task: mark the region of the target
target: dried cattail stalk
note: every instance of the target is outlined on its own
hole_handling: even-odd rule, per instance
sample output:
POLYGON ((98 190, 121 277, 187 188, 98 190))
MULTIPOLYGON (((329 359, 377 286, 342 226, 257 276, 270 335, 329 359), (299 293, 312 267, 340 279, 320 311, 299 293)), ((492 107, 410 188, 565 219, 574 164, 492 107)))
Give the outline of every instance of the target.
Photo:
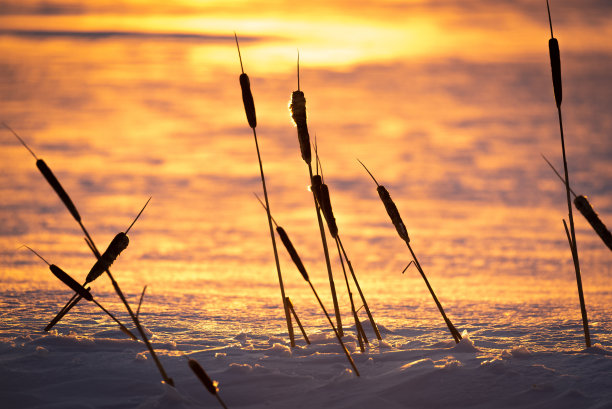
POLYGON ((372 178, 376 184, 379 195, 400 236, 406 243, 416 266, 424 281, 431 295, 456 343, 459 343, 462 338, 459 332, 455 327, 447 316, 427 278, 410 244, 407 233, 402 233, 406 231, 398 211, 390 196, 384 187, 378 183, 372 174, 362 162, 358 160, 372 178))
POLYGON ((219 390, 217 381, 212 381, 205 371, 197 361, 190 358, 188 362, 189 366, 202 383, 211 394, 216 395, 219 390))
POLYGON ((291 301, 289 297, 286 297, 286 303, 288 308, 291 312, 304 338, 306 343, 309 345, 311 344, 303 326, 299 318, 291 301))
POLYGON ((320 188, 320 204, 329 229, 330 235, 335 239, 338 235, 338 229, 335 218, 333 213, 328 186, 326 184, 322 184, 320 188))
POLYGON ((392 222, 395 227, 398 234, 406 243, 409 243, 410 241, 407 230, 405 226, 397 208, 395 204, 391 198, 389 193, 383 185, 379 185, 377 181, 372 174, 362 162, 358 159, 357 159, 374 181, 377 186, 377 191, 382 202, 392 222))
POLYGON ((410 242, 406 227, 405 226, 397 208, 390 196, 390 195, 384 186, 378 186, 377 191, 391 220, 395 227, 398 234, 406 243, 410 242))
POLYGON ((129 244, 129 240, 127 233, 139 218, 152 198, 150 197, 126 231, 118 233, 113 239, 104 253, 99 257, 86 278, 86 283, 92 282, 96 279, 105 271, 109 269, 112 264, 121 253, 122 251, 126 249, 129 244))
POLYGON ((32 155, 36 160, 36 165, 39 170, 47 181, 51 186, 74 218, 77 222, 81 222, 81 217, 72 201, 51 170, 43 160, 38 158, 21 137, 10 127, 6 123, 2 123, 6 128, 14 134, 23 145, 32 155))
POLYGON ((612 250, 612 235, 605 225, 601 220, 589 202, 586 196, 581 195, 574 198, 574 203, 576 207, 583 215, 591 225, 596 232, 600 237, 605 244, 612 250))
POLYGON ((253 96, 251 90, 249 77, 244 71, 242 63, 238 41, 236 33, 234 33, 238 51, 241 68, 242 73, 240 74, 239 79, 240 84, 242 93, 242 97, 245 111, 248 123, 251 128, 255 129, 257 124, 255 106, 253 96))
POLYGON ((359 319, 356 311, 354 302, 345 267, 343 258, 340 249, 337 237, 336 238, 336 245, 338 252, 339 257, 344 276, 350 303, 351 309, 352 314, 354 319, 358 342, 361 352, 365 352, 364 343, 361 333, 359 325, 359 319))
MULTIPOLYGON (((610 250, 612 250, 612 235, 589 202, 586 196, 580 195, 579 197, 570 187, 570 191, 574 198, 574 204, 576 207, 586 219, 610 250)), ((541 155, 561 181, 565 184, 565 180, 559 173, 548 159, 543 154, 541 155)))
POLYGON ((120 231, 113 239, 106 250, 96 262, 91 269, 86 278, 86 283, 92 282, 107 270, 113 263, 122 251, 126 249, 129 243, 129 237, 124 233, 120 231))
POLYGON ((308 274, 298 254, 289 238, 287 234, 283 228, 279 226, 277 226, 276 230, 281 240, 290 256, 297 268, 307 282, 309 279, 308 274))
POLYGON ((563 126, 561 108, 562 96, 560 55, 558 41, 554 38, 549 4, 548 0, 546 1, 550 27, 551 37, 549 41, 549 48, 553 85, 558 115, 559 123, 561 144, 565 177, 566 195, 570 226, 569 233, 570 247, 574 264, 583 324, 583 328, 585 336, 585 343, 587 347, 591 347, 590 334, 587 312, 583 293, 578 249, 575 232, 573 214, 570 196, 570 184, 567 161, 564 138, 563 126))
POLYGON ((147 287, 147 285, 146 284, 143 288, 141 295, 139 299, 139 301, 136 313, 136 317, 139 317, 139 314, 144 297, 147 287))
POLYGON ((241 58, 239 45, 236 33, 235 36, 242 73, 240 76, 240 82, 242 90, 243 101, 249 125, 252 129, 259 165, 261 179, 265 202, 265 206, 267 214, 269 230, 270 235, 281 294, 283 307, 285 315, 291 347, 295 347, 295 342, 293 328, 290 313, 285 301, 285 294, 284 287, 276 243, 274 232, 272 225, 272 221, 263 167, 256 130, 256 122, 254 102, 250 88, 250 83, 247 76, 244 72, 241 58))
MULTIPOLYGON (((360 376, 358 371, 352 358, 341 338, 341 336, 331 320, 331 319, 318 295, 309 278, 308 274, 305 269, 297 252, 286 234, 283 229, 282 231, 285 233, 286 241, 286 246, 287 250, 292 249, 290 255, 292 251, 295 256, 291 255, 293 260, 305 281, 309 284, 319 304, 327 318, 343 350, 355 372, 357 376, 360 376), (297 259, 299 262, 299 266, 296 262, 297 259)), ((264 208, 266 207, 264 203, 260 201, 260 202, 264 208)), ((285 305, 288 306, 288 303, 286 301, 288 297, 285 300, 285 305)), ((285 243, 285 240, 282 241, 285 243)))
POLYGON ((305 106, 306 102, 304 94, 300 89, 299 80, 300 76, 299 69, 299 53, 298 51, 297 68, 298 90, 292 92, 291 100, 289 107, 294 124, 297 127, 298 137, 302 158, 309 166, 311 162, 311 149, 306 117, 306 108, 305 106))
POLYGON ((79 285, 74 279, 57 266, 53 264, 51 264, 46 260, 37 252, 28 246, 26 245, 21 245, 33 253, 49 266, 51 272, 66 285, 74 291, 78 299, 85 298, 85 299, 94 303, 105 313, 118 324, 120 328, 126 335, 130 336, 134 340, 138 340, 117 318, 94 299, 89 290, 89 288, 79 285))
POLYGON ((188 364, 191 369, 210 393, 215 396, 223 408, 227 409, 227 407, 218 394, 219 390, 217 381, 213 381, 208 375, 198 362, 193 359, 189 359, 188 364))
POLYGON ((66 285, 82 297, 91 302, 93 298, 89 291, 79 284, 70 276, 60 268, 53 264, 49 266, 52 273, 66 285))
POLYGON ((311 164, 311 153, 310 140, 307 125, 306 116, 305 97, 303 91, 292 91, 292 98, 289 106, 294 123, 297 127, 298 137, 302 158, 307 164, 311 164))

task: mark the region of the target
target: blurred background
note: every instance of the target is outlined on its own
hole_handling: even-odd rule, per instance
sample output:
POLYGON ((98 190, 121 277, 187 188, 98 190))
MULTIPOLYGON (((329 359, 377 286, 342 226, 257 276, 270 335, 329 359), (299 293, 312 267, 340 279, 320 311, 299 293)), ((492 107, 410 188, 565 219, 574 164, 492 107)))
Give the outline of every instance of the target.
MULTIPOLYGON (((154 1, 2 0, 0 14, 0 120, 11 126, 50 167, 73 199, 98 247, 105 248, 116 233, 126 229, 150 195, 153 200, 130 232, 131 244, 113 266, 117 280, 134 298, 146 283, 157 307, 180 311, 188 304, 204 317, 213 310, 248 322, 249 314, 277 318, 273 325, 283 326, 278 285, 265 212, 252 193, 262 194, 253 136, 246 122, 238 80, 240 69, 233 32, 239 36, 245 72, 250 76, 258 118, 258 134, 273 216, 288 232, 326 303, 332 307, 306 165, 301 159, 296 132, 287 107, 292 91, 297 90, 296 63, 298 49, 301 58, 300 85, 306 96, 310 135, 315 135, 340 234, 368 299, 391 320, 415 311, 434 318, 438 313, 414 266, 400 274, 411 259, 378 198, 374 183, 355 159, 361 159, 395 200, 412 240, 413 248, 447 312, 465 327, 489 316, 491 322, 527 322, 533 314, 567 321, 580 339, 580 316, 572 261, 561 219, 567 216, 564 187, 540 156, 541 152, 563 171, 547 44, 550 34, 545 2, 431 1, 326 2, 254 1, 154 1)), ((560 42, 564 93, 563 111, 571 183, 575 193, 586 194, 608 228, 612 225, 612 47, 611 2, 596 0, 574 2, 568 0, 551 2, 554 35, 560 42)), ((27 244, 82 282, 94 261, 77 225, 35 167, 35 160, 7 129, 0 130, 0 290, 5 307, 29 294, 29 308, 43 300, 47 315, 70 296, 37 257, 18 246, 27 244)), ((581 215, 574 213, 587 304, 596 333, 611 330, 611 254, 581 215)), ((287 292, 303 309, 311 308, 311 295, 283 249, 279 247, 287 292)), ((343 308, 348 305, 339 263, 333 264, 343 308)), ((110 283, 100 279, 95 291, 113 297, 110 283)))

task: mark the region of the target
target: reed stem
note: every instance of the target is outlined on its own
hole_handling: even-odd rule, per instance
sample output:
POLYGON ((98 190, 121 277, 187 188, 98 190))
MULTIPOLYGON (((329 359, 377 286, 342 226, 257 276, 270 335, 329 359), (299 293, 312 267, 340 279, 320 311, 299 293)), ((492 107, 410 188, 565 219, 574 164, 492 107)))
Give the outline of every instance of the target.
POLYGON ((572 205, 571 205, 569 176, 567 163, 563 129, 561 107, 557 105, 560 133, 563 159, 565 178, 566 194, 569 216, 570 234, 568 238, 571 240, 570 247, 572 253, 572 257, 575 269, 576 278, 584 332, 586 348, 591 347, 591 342, 587 311, 583 291, 579 258, 574 225, 572 205))
POLYGON ((411 254, 416 266, 418 270, 425 282, 427 287, 435 302, 448 328, 456 343, 459 343, 462 338, 458 331, 447 316, 444 310, 428 280, 416 256, 409 243, 406 242, 408 248, 411 254))
POLYGON ((368 316, 370 322, 376 335, 378 340, 382 340, 382 337, 378 329, 370 310, 364 295, 361 289, 355 274, 354 270, 346 252, 343 245, 339 235, 338 234, 337 239, 350 271, 353 279, 357 288, 364 307, 368 316))
POLYGON ((359 372, 351 356, 343 342, 339 333, 333 323, 322 302, 311 282, 309 280, 307 281, 311 288, 316 298, 333 330, 342 348, 357 376, 360 376, 359 372))
MULTIPOLYGON (((312 191, 313 199, 317 217, 321 238, 324 253, 330 286, 336 319, 338 327, 338 333, 343 336, 342 322, 336 292, 331 265, 328 247, 324 228, 319 207, 316 198, 314 191, 312 191)), ((313 178, 312 166, 309 162, 308 165, 310 178, 311 182, 313 178)))
POLYGON ((365 350, 359 326, 359 319, 355 309, 354 301, 352 295, 352 294, 348 280, 348 276, 347 276, 343 258, 338 242, 337 236, 335 240, 340 261, 344 276, 351 307, 351 311, 355 322, 355 327, 357 334, 358 341, 362 354, 365 350))
POLYGON ((253 127, 252 129, 257 153, 260 172, 264 195, 265 205, 270 233, 275 261, 279 282, 282 300, 282 304, 284 309, 290 341, 291 347, 296 347, 293 328, 289 309, 285 301, 286 298, 283 281, 280 266, 274 231, 272 224, 272 218, 269 203, 263 167, 255 128, 253 127))
POLYGON ((309 345, 311 344, 303 326, 302 325, 291 301, 289 297, 286 297, 286 302, 289 309, 297 323, 305 340, 305 342, 309 345))

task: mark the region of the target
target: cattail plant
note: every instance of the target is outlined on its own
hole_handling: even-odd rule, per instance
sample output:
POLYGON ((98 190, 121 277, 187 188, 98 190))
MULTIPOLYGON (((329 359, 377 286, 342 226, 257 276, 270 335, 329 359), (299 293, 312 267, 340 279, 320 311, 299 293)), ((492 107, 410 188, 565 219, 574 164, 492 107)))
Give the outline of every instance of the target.
MULTIPOLYGON (((7 125, 3 125, 10 130, 31 154, 36 160, 36 166, 54 190, 83 231, 86 237, 86 242, 94 254, 99 259, 102 257, 98 251, 91 237, 82 222, 82 219, 76 207, 51 170, 42 159, 39 159, 18 134, 7 125)), ((148 339, 137 318, 133 313, 123 293, 108 268, 106 268, 106 272, 117 294, 118 294, 136 326, 145 344, 149 350, 165 382, 173 386, 174 384, 172 379, 168 377, 161 363, 158 359, 148 339)), ((82 297, 75 293, 75 296, 71 298, 51 322, 46 326, 45 331, 49 331, 72 307, 77 304, 82 297)), ((113 248, 113 252, 117 250, 120 243, 127 245, 126 240, 116 238, 116 242, 113 248)), ((132 224, 136 221, 144 209, 143 208, 132 224)), ((106 257, 104 264, 108 261, 110 257, 106 257)))
POLYGON ((343 342, 340 334, 334 325, 329 315, 310 280, 309 276, 295 248, 284 229, 277 225, 277 232, 278 232, 282 242, 298 270, 304 279, 310 286, 317 300, 328 320, 346 356, 354 370, 356 375, 360 377, 360 375, 350 354, 343 342))
POLYGON ((250 86, 250 81, 248 76, 244 71, 237 36, 235 32, 235 38, 239 57, 240 65, 242 73, 240 75, 239 80, 241 88, 243 102, 248 124, 252 130, 256 148, 262 184, 266 207, 269 228, 273 251, 279 282, 282 300, 282 304, 284 309, 291 347, 295 347, 294 331, 292 326, 290 312, 286 302, 286 298, 285 293, 276 244, 272 223, 264 172, 258 142, 256 131, 256 127, 257 123, 256 118, 255 106, 250 86))
MULTIPOLYGON (((98 256, 97 251, 94 244, 86 238, 86 242, 94 254, 98 259, 90 271, 86 278, 84 285, 91 283, 106 271, 107 271, 118 256, 129 244, 129 240, 127 233, 138 219, 151 199, 149 199, 126 231, 118 233, 113 239, 107 249, 102 255, 98 256)), ((45 331, 49 331, 57 322, 77 304, 80 299, 76 294, 72 300, 68 302, 67 306, 62 310, 58 314, 45 329, 45 331)))
MULTIPOLYGON (((323 182, 323 178, 316 174, 313 178, 313 191, 318 204, 321 209, 327 223, 330 234, 336 242, 336 246, 338 250, 338 254, 341 260, 344 257, 351 273, 353 280, 357 288, 370 322, 378 339, 383 340, 381 336, 370 310, 351 263, 345 250, 340 236, 332 208, 328 186, 323 182)), ((352 307, 352 312, 356 320, 356 328, 358 332, 360 326, 352 299, 352 294, 350 290, 344 269, 344 263, 342 263, 343 270, 345 274, 347 288, 352 307)), ((318 151, 315 158, 319 161, 318 151)))
MULTIPOLYGON (((600 218, 589 202, 586 196, 582 195, 577 195, 570 187, 570 191, 574 198, 574 205, 586 219, 608 248, 612 251, 612 234, 600 218)), ((563 178, 546 157, 542 155, 544 159, 563 183, 565 184, 565 180, 563 178)))
POLYGON ((462 338, 459 332, 455 327, 447 316, 444 310, 428 280, 410 244, 410 239, 406 228, 396 206, 385 187, 378 184, 378 183, 372 174, 362 162, 358 160, 368 173, 377 185, 377 191, 381 200, 382 201, 387 212, 400 237, 404 240, 410 252, 416 267, 423 279, 435 303, 456 343, 459 343, 462 338))
POLYGON ((85 287, 79 284, 67 273, 56 265, 51 264, 38 253, 27 245, 22 245, 37 256, 50 267, 49 268, 53 275, 74 291, 80 297, 92 302, 97 306, 113 320, 119 325, 120 330, 134 340, 137 341, 137 339, 114 315, 101 305, 98 301, 94 299, 88 288, 85 287))
MULTIPOLYGON (((118 233, 111 242, 104 254, 100 254, 91 237, 86 241, 97 259, 97 261, 90 271, 86 279, 85 284, 89 283, 93 281, 105 271, 111 282, 114 289, 120 298, 137 329, 165 383, 174 386, 174 380, 167 375, 161 362, 158 358, 141 325, 139 320, 133 312, 119 285, 110 272, 110 266, 121 252, 127 247, 129 240, 127 233, 139 218, 149 202, 151 198, 150 197, 126 231, 118 233)), ((46 326, 45 331, 49 331, 81 298, 77 296, 73 301, 68 303, 65 309, 59 312, 53 320, 46 326)))
MULTIPOLYGON (((278 224, 274 218, 270 216, 272 221, 276 227, 276 230, 278 235, 288 252, 293 261, 302 268, 304 268, 299 257, 296 252, 291 243, 284 229, 280 226, 278 224)), ((285 297, 285 304, 293 316, 296 321, 307 344, 311 344, 292 303, 289 297, 285 297)), ((254 193, 255 196, 259 202, 265 209, 266 207, 262 200, 260 199, 258 195, 254 193)))
POLYGON ((216 397, 221 406, 225 409, 227 409, 227 407, 221 398, 218 393, 219 392, 218 383, 217 381, 213 381, 197 361, 193 359, 189 359, 188 364, 191 369, 198 378, 209 392, 216 397))
POLYGON ((590 335, 587 312, 583 293, 580 266, 578 252, 570 194, 570 184, 565 146, 561 107, 562 99, 562 90, 561 69, 559 45, 557 40, 554 36, 549 4, 547 0, 547 9, 549 21, 551 37, 548 42, 554 93, 558 116, 563 161, 565 177, 566 195, 569 219, 569 230, 566 229, 575 270, 577 284, 583 324, 583 328, 585 336, 585 342, 587 347, 591 347, 590 335))
POLYGON ((82 219, 79 213, 71 199, 51 170, 44 161, 43 159, 39 159, 21 137, 10 127, 6 123, 2 123, 22 144, 31 154, 36 160, 36 165, 40 172, 62 201, 67 209, 79 225, 88 240, 92 241, 91 237, 82 222, 82 219))
MULTIPOLYGON (((291 101, 289 107, 293 121, 296 126, 298 134, 298 139, 302 158, 308 166, 309 175, 311 186, 316 186, 313 178, 319 175, 313 175, 311 159, 312 159, 310 143, 310 139, 307 126, 305 101, 304 93, 300 90, 299 55, 298 53, 297 73, 298 85, 298 90, 292 92, 291 101)), ((321 211, 317 203, 316 194, 312 187, 313 201, 317 218, 328 276, 338 331, 342 337, 343 332, 341 316, 339 308, 329 253, 329 250, 321 216, 321 211)))

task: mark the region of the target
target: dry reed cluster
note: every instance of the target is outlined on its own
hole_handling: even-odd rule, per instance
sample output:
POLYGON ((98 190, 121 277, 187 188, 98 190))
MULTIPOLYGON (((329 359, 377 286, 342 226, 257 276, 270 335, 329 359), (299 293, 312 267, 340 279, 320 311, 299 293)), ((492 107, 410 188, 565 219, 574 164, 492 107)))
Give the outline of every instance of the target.
MULTIPOLYGON (((341 238, 339 227, 334 214, 329 187, 325 182, 318 150, 315 142, 315 169, 313 173, 311 143, 308 129, 305 94, 300 88, 299 53, 297 67, 297 90, 292 92, 289 107, 297 133, 301 156, 307 166, 315 213, 317 219, 333 304, 335 324, 314 287, 306 268, 285 229, 279 225, 272 216, 261 154, 256 130, 257 124, 255 105, 250 80, 244 69, 237 34, 235 37, 241 71, 239 79, 247 122, 252 131, 256 149, 264 200, 258 199, 266 211, 272 247, 291 347, 296 345, 293 327, 294 319, 300 330, 306 343, 310 344, 306 331, 289 296, 286 295, 273 226, 295 266, 312 291, 356 376, 360 374, 352 357, 343 340, 344 332, 328 247, 328 238, 322 223, 325 218, 329 235, 335 243, 346 286, 360 350, 364 353, 368 340, 358 315, 359 310, 363 307, 377 339, 383 340, 379 330, 341 238), (347 267, 362 305, 357 309, 352 292, 347 267)), ((82 285, 55 264, 51 264, 33 249, 23 245, 48 265, 51 273, 75 293, 45 328, 47 332, 62 319, 82 298, 93 303, 118 324, 121 331, 137 341, 137 337, 109 311, 100 304, 92 294, 90 285, 105 272, 126 309, 165 383, 174 386, 174 381, 168 375, 146 335, 138 317, 146 288, 142 292, 135 315, 119 285, 110 271, 110 267, 129 244, 128 232, 144 211, 149 201, 143 207, 127 229, 117 234, 104 252, 100 253, 91 236, 85 227, 74 203, 44 160, 39 159, 20 136, 5 124, 36 160, 36 166, 85 234, 85 242, 96 258, 82 285)), ((612 250, 612 235, 603 223, 585 196, 575 194, 570 186, 561 108, 562 98, 561 61, 558 41, 554 36, 549 4, 547 0, 547 7, 551 37, 548 44, 555 101, 558 115, 564 172, 563 177, 548 160, 544 158, 565 185, 569 224, 563 221, 575 269, 586 345, 591 346, 587 313, 584 298, 570 193, 574 196, 574 204, 607 246, 612 250)), ((409 266, 413 263, 420 274, 455 342, 460 343, 461 335, 446 314, 413 250, 408 232, 397 207, 386 188, 379 184, 368 168, 359 161, 376 184, 376 190, 389 217, 399 236, 406 244, 411 257, 409 266)), ((221 406, 227 408, 218 393, 217 383, 211 379, 197 361, 189 358, 188 365, 209 392, 215 396, 221 406)))

